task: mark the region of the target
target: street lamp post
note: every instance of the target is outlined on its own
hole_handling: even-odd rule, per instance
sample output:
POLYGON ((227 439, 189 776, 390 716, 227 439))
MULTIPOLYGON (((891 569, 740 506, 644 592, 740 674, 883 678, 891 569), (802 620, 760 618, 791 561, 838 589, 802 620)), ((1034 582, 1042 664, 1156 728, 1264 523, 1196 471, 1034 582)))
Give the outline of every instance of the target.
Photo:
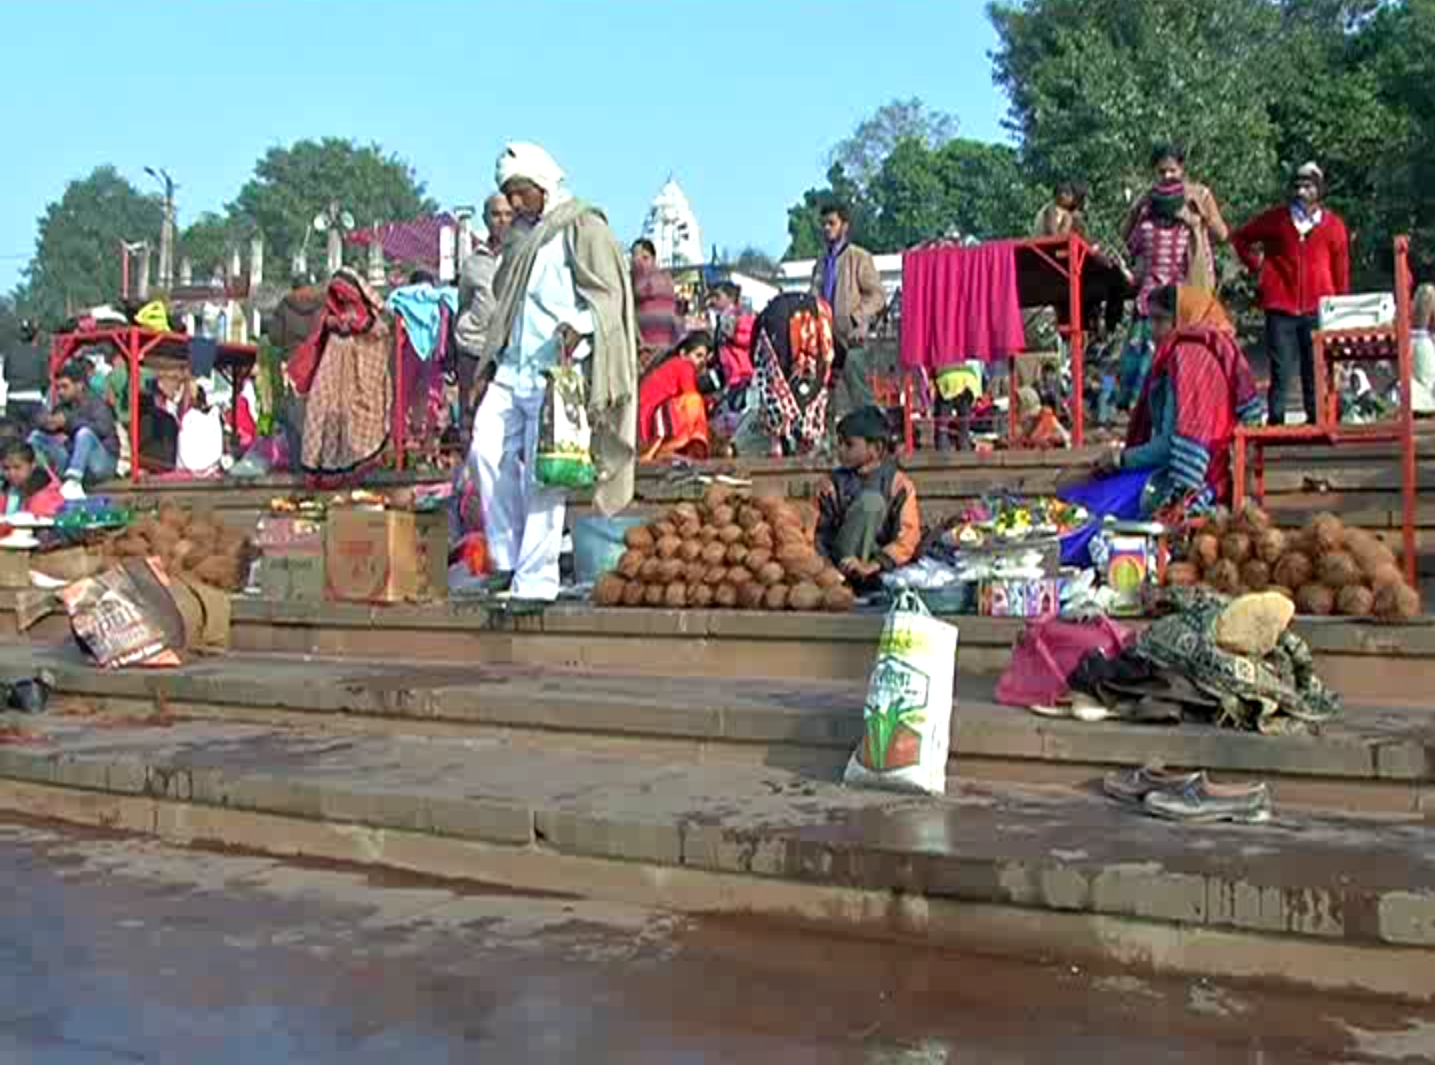
POLYGON ((164 211, 160 243, 159 264, 159 281, 161 286, 167 290, 173 286, 173 263, 175 216, 175 202, 174 195, 177 185, 165 170, 146 166, 144 171, 162 185, 164 192, 164 211))

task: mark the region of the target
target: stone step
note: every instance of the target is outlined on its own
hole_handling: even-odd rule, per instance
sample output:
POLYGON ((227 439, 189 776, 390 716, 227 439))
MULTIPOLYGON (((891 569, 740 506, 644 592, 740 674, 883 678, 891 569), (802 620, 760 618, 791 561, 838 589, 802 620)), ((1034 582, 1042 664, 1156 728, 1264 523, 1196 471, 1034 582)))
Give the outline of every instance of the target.
MULTIPOLYGON (((706 677, 746 677, 866 681, 884 620, 879 611, 847 615, 758 613, 738 611, 618 610, 562 605, 536 616, 519 618, 491 612, 470 601, 391 606, 279 602, 241 597, 234 599, 232 645, 235 651, 403 661, 431 661, 633 673, 684 673, 706 677)), ((1298 619, 1294 630, 1311 645, 1321 677, 1338 691, 1357 693, 1363 701, 1431 705, 1429 683, 1435 661, 1435 621, 1390 625, 1339 619, 1298 619)), ((959 660, 963 675, 995 675, 1006 669, 1022 621, 961 616, 950 619, 961 629, 959 660)), ((23 634, 28 642, 46 646, 69 643, 69 628, 56 603, 50 615, 23 634)), ((0 639, 16 633, 16 594, 0 591, 0 639)))
MULTIPOLYGON (((43 668, 55 674, 59 709, 138 715, 165 713, 233 721, 335 726, 382 733, 420 733, 439 737, 513 735, 578 745, 590 750, 653 753, 695 763, 766 764, 825 774, 837 774, 862 736, 863 684, 808 681, 761 681, 384 662, 235 654, 164 672, 100 672, 71 651, 36 651, 0 644, 0 671, 21 676, 43 668)), ((1409 816, 1435 816, 1435 716, 1421 709, 1353 705, 1317 738, 1259 736, 1194 723, 1175 728, 1048 719, 995 703, 991 677, 959 677, 949 771, 954 779, 1086 786, 1113 767, 1158 760, 1174 767, 1205 768, 1226 778, 1269 781, 1279 802, 1300 807, 1409 816)))
POLYGON ((1435 831, 1420 822, 1309 815, 1282 809, 1272 825, 1204 828, 1161 823, 1084 791, 961 784, 947 798, 903 797, 839 787, 832 774, 573 750, 498 737, 465 740, 363 735, 227 723, 162 721, 127 727, 51 715, 29 720, 27 736, 0 749, 0 809, 154 835, 176 842, 391 867, 494 886, 573 893, 684 912, 755 914, 854 935, 926 942, 976 951, 1149 973, 1288 981, 1314 990, 1369 993, 1428 1003, 1435 997, 1435 831))

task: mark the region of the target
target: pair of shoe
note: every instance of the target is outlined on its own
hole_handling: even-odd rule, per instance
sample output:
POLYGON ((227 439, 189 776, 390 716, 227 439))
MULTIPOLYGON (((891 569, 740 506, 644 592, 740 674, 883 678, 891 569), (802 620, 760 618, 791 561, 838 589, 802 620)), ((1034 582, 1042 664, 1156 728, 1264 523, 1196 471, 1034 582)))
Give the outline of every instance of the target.
POLYGON ((1071 702, 1053 705, 1035 705, 1027 707, 1030 712, 1043 717, 1062 719, 1072 719, 1085 723, 1095 723, 1107 720, 1114 716, 1111 710, 1098 701, 1077 693, 1072 695, 1071 702))
POLYGON ((62 483, 60 490, 61 498, 67 501, 79 501, 87 498, 81 479, 71 476, 67 476, 62 483))
POLYGON ((1103 787, 1108 796, 1125 804, 1142 807, 1149 814, 1169 820, 1187 823, 1213 823, 1226 821, 1248 824, 1267 823, 1272 817, 1269 789, 1266 784, 1217 785, 1210 781, 1205 772, 1170 772, 1154 764, 1139 768, 1114 771, 1105 777, 1103 787))

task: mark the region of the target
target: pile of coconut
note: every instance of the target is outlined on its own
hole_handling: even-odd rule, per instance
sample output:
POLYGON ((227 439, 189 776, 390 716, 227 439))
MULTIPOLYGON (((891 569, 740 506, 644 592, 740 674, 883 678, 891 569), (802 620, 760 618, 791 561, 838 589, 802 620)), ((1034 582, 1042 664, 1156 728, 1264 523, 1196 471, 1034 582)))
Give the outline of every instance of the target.
POLYGON ((815 516, 810 507, 776 496, 747 496, 721 486, 712 486, 700 503, 681 503, 651 524, 629 530, 625 537, 626 549, 613 572, 604 575, 596 584, 592 598, 597 606, 848 612, 856 601, 843 576, 815 551, 812 527, 815 516))
POLYGON ((1236 516, 1221 510, 1189 537, 1184 559, 1168 566, 1166 580, 1171 585, 1203 584, 1231 597, 1248 592, 1277 591, 1293 599, 1299 614, 1321 616, 1375 617, 1384 620, 1406 620, 1420 615, 1420 596, 1406 582, 1394 553, 1376 534, 1347 527, 1336 516, 1324 512, 1298 533, 1287 534, 1273 526, 1270 516, 1249 502, 1236 516))
POLYGON ((155 514, 142 518, 106 542, 103 549, 110 560, 133 558, 157 558, 173 574, 190 576, 213 587, 233 593, 241 592, 246 586, 249 568, 255 556, 253 545, 247 536, 227 526, 211 513, 194 514, 172 502, 165 502, 155 514))

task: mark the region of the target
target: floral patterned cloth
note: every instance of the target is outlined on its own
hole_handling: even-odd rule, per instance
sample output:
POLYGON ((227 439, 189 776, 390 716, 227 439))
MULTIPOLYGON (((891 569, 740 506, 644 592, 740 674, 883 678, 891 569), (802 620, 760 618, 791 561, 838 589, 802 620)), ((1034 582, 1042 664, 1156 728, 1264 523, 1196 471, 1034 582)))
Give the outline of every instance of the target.
POLYGON ((1320 724, 1340 715, 1340 696, 1326 688, 1314 671, 1313 655, 1306 643, 1287 629, 1272 653, 1258 660, 1222 649, 1214 638, 1216 620, 1231 600, 1203 589, 1171 588, 1168 601, 1174 612, 1155 621, 1137 640, 1131 651, 1159 668, 1180 673, 1220 703, 1219 725, 1274 735, 1317 731, 1320 724))

